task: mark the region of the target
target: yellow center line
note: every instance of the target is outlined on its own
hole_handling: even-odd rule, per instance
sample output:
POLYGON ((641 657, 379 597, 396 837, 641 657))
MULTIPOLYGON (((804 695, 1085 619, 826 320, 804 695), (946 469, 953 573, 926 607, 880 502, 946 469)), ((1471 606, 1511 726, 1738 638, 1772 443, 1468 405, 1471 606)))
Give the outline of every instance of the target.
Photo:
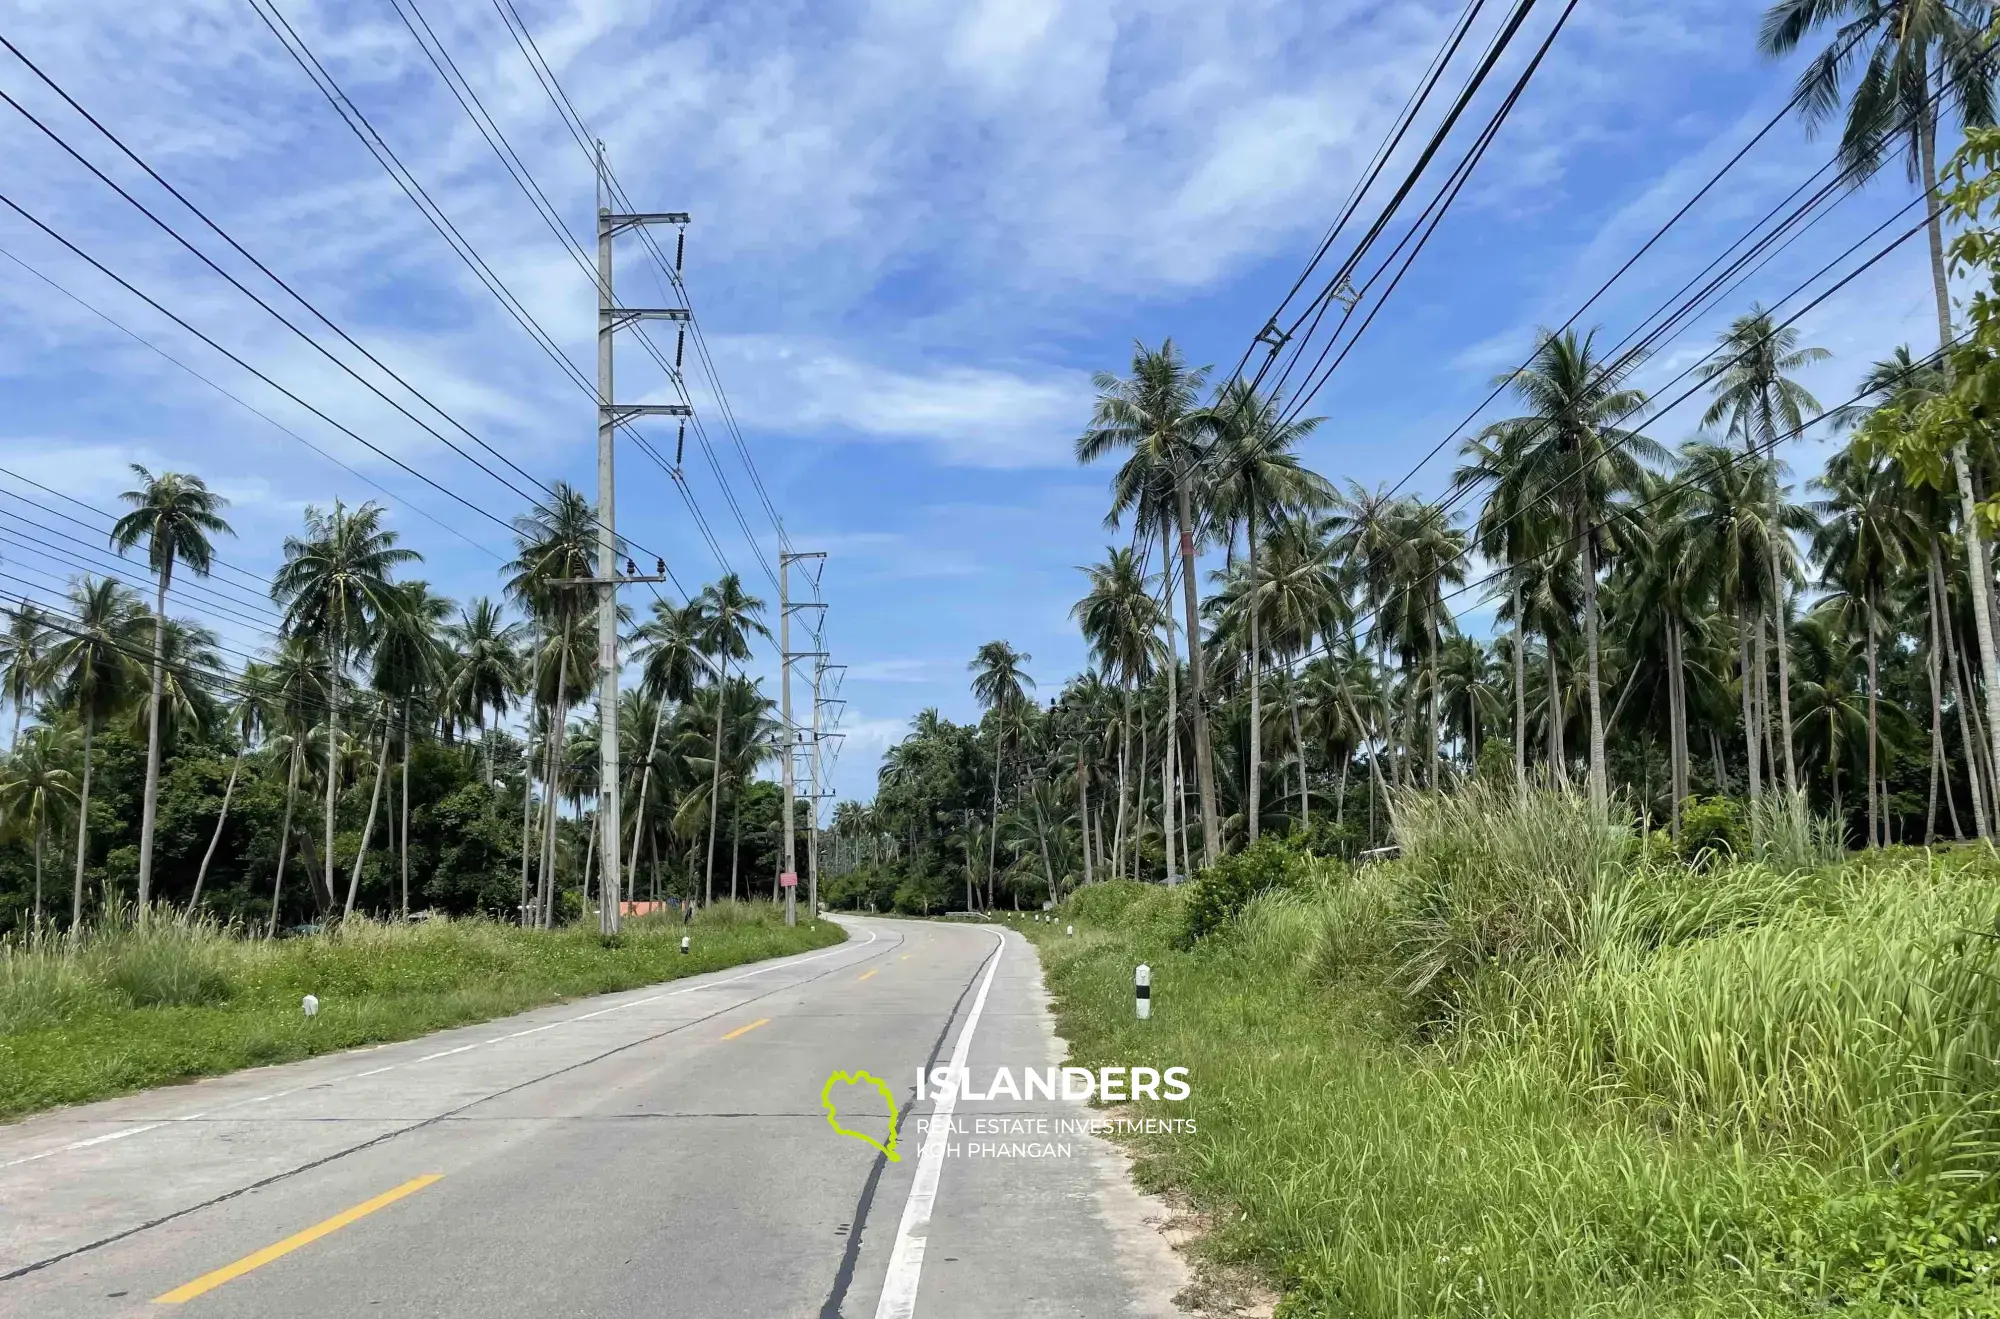
POLYGON ((915 954, 905 954, 898 960, 909 960, 915 954))
POLYGON ((721 1039, 726 1040, 731 1040, 769 1023, 770 1018, 762 1018, 725 1034, 721 1039))
POLYGON ((857 978, 858 981, 864 981, 879 973, 880 968, 876 967, 868 970, 857 978))
POLYGON ((375 1197, 276 1243, 154 1298, 155 1303, 180 1304, 190 1300, 334 1232, 439 1180, 443 1174, 429 1173, 414 1178, 375 1197))

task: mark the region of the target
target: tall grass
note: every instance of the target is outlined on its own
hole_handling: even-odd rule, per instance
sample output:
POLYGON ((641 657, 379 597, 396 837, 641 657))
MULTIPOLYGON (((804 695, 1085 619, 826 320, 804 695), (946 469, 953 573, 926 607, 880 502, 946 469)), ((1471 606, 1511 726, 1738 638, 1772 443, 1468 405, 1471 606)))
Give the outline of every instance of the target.
POLYGON ((73 935, 42 932, 0 946, 0 1118, 178 1079, 412 1035, 505 1014, 565 998, 632 987, 838 942, 845 936, 830 921, 785 927, 781 912, 769 903, 720 904, 696 917, 690 954, 680 953, 680 921, 636 921, 610 941, 593 929, 523 930, 483 920, 437 920, 409 926, 354 920, 314 937, 271 941, 249 938, 211 921, 164 918, 105 926, 73 935), (299 1005, 308 992, 322 1000, 319 1017, 306 1021, 299 1005))
POLYGON ((1395 802, 1402 860, 1268 891, 1217 933, 1186 949, 1174 947, 1176 892, 1074 900, 1061 915, 1079 937, 1032 925, 1079 1065, 1189 1066, 1195 1094, 1153 1115, 1195 1118, 1195 1130, 1139 1138, 1140 1172, 1150 1183, 1179 1188, 1216 1223, 1210 1254, 1259 1264, 1286 1288, 1285 1316, 1541 1316, 2000 1315, 2000 1009, 2000 865, 1982 857, 1872 856, 1829 865, 1824 827, 1782 805, 1756 824, 1750 856, 1700 872, 1641 851, 1627 825, 1566 794, 1473 789, 1454 799, 1410 795, 1395 802), (1134 961, 1153 965, 1153 1019, 1133 1020, 1129 984, 1134 961))

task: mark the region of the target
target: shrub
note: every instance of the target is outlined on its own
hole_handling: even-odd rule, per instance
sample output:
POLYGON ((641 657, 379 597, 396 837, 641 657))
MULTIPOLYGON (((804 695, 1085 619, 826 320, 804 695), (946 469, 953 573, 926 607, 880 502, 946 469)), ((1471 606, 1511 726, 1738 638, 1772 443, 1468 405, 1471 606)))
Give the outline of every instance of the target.
POLYGON ((1259 894, 1291 886, 1300 856, 1280 838, 1268 837, 1240 853, 1229 855, 1202 871, 1185 889, 1182 926, 1177 943, 1187 948, 1233 921, 1259 894))
POLYGON ((1732 861, 1746 853, 1747 835, 1741 804, 1730 798, 1720 797, 1701 798, 1692 797, 1683 810, 1681 842, 1681 856, 1689 864, 1701 870, 1732 861))
POLYGON ((1752 856, 1775 869, 1810 870, 1839 862, 1846 852, 1840 826, 1830 819, 1813 814, 1803 791, 1792 793, 1774 791, 1762 795, 1749 806, 1746 822, 1752 856))
POLYGON ((225 1001, 234 990, 229 963, 231 950, 227 936, 210 922, 161 919, 121 929, 104 937, 89 948, 88 959, 98 979, 123 996, 135 1007, 203 1005, 225 1001))

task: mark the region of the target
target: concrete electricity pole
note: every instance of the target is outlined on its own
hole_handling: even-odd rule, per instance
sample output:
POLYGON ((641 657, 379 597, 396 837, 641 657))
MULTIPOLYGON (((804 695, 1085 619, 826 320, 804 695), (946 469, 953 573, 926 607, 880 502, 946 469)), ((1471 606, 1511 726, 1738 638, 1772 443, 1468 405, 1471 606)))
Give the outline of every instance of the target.
POLYGON ((822 602, 791 602, 789 588, 790 567, 795 561, 810 560, 824 562, 825 552, 792 552, 781 549, 779 556, 781 678, 781 733, 783 748, 780 758, 782 775, 784 830, 783 865, 780 880, 785 896, 787 925, 795 924, 795 897, 797 882, 796 845, 796 793, 794 760, 798 746, 798 729, 792 714, 791 691, 792 665, 796 658, 824 658, 824 651, 792 652, 790 645, 790 617, 795 610, 826 608, 822 602))
POLYGON ((687 213, 614 213, 608 209, 603 143, 596 143, 597 164, 598 404, 598 564, 595 578, 571 580, 565 584, 594 586, 599 593, 600 745, 599 855, 600 930, 616 934, 621 924, 621 850, 618 712, 619 668, 616 588, 621 581, 662 581, 665 576, 618 575, 616 543, 614 431, 636 418, 651 415, 689 416, 692 409, 683 404, 618 404, 614 402, 614 340, 617 330, 648 320, 689 321, 687 308, 624 308, 617 305, 613 290, 613 240, 618 234, 648 224, 686 225, 687 213))

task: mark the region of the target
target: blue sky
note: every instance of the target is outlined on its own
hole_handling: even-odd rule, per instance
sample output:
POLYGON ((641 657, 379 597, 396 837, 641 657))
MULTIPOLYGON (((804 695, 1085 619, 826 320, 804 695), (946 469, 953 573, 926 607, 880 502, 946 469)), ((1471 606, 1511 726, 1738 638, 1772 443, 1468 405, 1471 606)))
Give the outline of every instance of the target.
MULTIPOLYGON (((1298 272, 1460 8, 1456 0, 1317 0, 736 4, 515 1, 637 205, 691 212, 686 278, 745 442, 796 547, 827 550, 828 645, 847 665, 847 743, 833 780, 844 796, 869 796, 878 755, 923 705, 970 717, 965 662, 983 640, 1009 638, 1050 691, 1085 661, 1068 616, 1086 563, 1103 555, 1106 470, 1077 469, 1069 454, 1091 406, 1090 375, 1171 334, 1196 362, 1232 366, 1298 272)), ((1536 325, 1560 322, 1786 100, 1796 70, 1756 55, 1756 6, 1723 0, 1584 0, 1476 177, 1377 322, 1310 410, 1326 418, 1306 454, 1328 476, 1370 484, 1402 478, 1529 349, 1536 325)), ((455 418, 538 478, 595 487, 593 411, 376 165, 243 0, 137 6, 112 0, 10 1, 1 31, 275 271, 455 418)), ((436 588, 459 599, 498 591, 490 549, 508 549, 500 527, 408 476, 233 365, 6 211, 0 246, 263 412, 264 421, 6 260, 0 260, 0 466, 109 509, 132 461, 198 472, 234 500, 231 564, 267 575, 306 504, 380 498, 436 588)), ((585 373, 591 372, 593 292, 384 0, 325 5, 279 0, 281 11, 476 249, 585 373)), ((0 190, 274 379, 466 500, 505 518, 523 502, 315 354, 5 108, 0 190)), ((574 235, 590 224, 592 176, 489 0, 422 0, 425 18, 574 235)), ((1785 123, 1586 317, 1615 341, 1824 160, 1831 145, 1785 123)), ((1806 339, 1836 354, 1807 381, 1830 404, 1897 342, 1934 343, 1920 248, 1912 243, 1802 321, 1806 339)), ((1775 301, 1912 195, 1892 167, 1656 356, 1639 382, 1667 381, 1754 298, 1775 301)), ((727 561, 767 597, 774 535, 704 381, 689 381, 749 536, 691 435, 686 477, 727 561)), ((619 526, 693 589, 721 569, 666 475, 629 444, 621 445, 619 526)), ((93 553, 33 530, 23 516, 101 544, 100 534, 30 508, 50 498, 0 474, 0 590, 39 599, 93 553)), ((266 297, 282 299, 10 58, 0 53, 0 85, 266 297)), ((179 602, 243 652, 263 646, 253 588, 231 575, 179 602)), ((620 351, 620 397, 665 400, 662 374, 630 343, 620 351)), ((636 245, 618 255, 626 301, 661 300, 636 245)), ((1693 432, 1693 404, 1653 426, 1671 444, 1693 432)), ((1435 492, 1449 475, 1448 453, 1413 482, 1435 492)), ((1811 440, 1790 454, 1802 480, 1818 463, 1811 440)), ((671 422, 651 421, 654 445, 672 454, 671 422)))

